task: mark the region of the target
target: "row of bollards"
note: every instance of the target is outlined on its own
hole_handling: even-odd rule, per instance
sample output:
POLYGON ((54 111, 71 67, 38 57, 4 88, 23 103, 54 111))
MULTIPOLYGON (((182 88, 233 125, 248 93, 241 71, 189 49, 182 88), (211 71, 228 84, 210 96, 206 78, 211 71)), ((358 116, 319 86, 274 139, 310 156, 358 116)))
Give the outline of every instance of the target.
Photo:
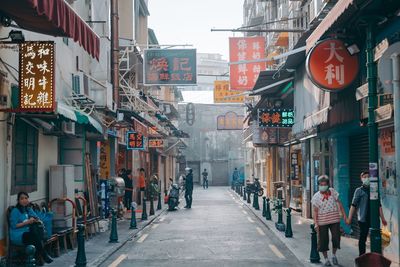
MULTIPOLYGON (((289 238, 293 238, 293 232, 291 220, 291 214, 292 210, 291 208, 283 209, 283 203, 282 199, 278 199, 273 202, 274 207, 272 208, 277 214, 277 221, 275 225, 278 230, 285 233, 285 237, 289 238), (284 224, 283 219, 283 212, 287 213, 286 214, 286 225, 284 224)), ((311 242, 310 263, 320 263, 320 256, 317 247, 317 233, 313 223, 311 226, 311 242)), ((262 211, 262 217, 268 220, 272 220, 271 209, 270 205, 271 200, 265 196, 263 196, 262 211)), ((236 191, 241 197, 242 197, 243 201, 247 201, 247 203, 251 204, 251 193, 246 188, 246 187, 238 189, 232 185, 232 190, 236 191)), ((252 205, 255 210, 260 210, 258 196, 255 192, 253 198, 252 205)))

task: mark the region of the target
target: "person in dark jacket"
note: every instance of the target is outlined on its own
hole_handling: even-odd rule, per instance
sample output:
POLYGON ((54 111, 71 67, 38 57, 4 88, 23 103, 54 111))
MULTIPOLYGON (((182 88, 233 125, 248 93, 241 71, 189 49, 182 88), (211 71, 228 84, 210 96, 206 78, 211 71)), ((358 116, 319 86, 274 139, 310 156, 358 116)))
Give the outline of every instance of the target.
POLYGON ((120 173, 120 175, 123 179, 125 183, 125 188, 124 203, 126 208, 129 209, 131 208, 132 199, 133 187, 133 183, 132 178, 131 176, 132 172, 129 168, 128 170, 122 169, 120 173))
POLYGON ((36 249, 35 257, 37 266, 43 266, 44 262, 49 263, 53 261, 46 252, 44 248, 42 237, 39 235, 39 231, 35 230, 35 224, 40 223, 39 219, 36 213, 29 206, 29 195, 24 192, 19 192, 17 196, 17 205, 11 210, 10 217, 10 224, 9 228, 10 234, 10 239, 13 244, 20 245, 34 245, 36 249))
POLYGON ((186 208, 190 209, 192 205, 193 184, 193 170, 190 168, 186 168, 186 174, 187 172, 185 179, 185 196, 186 204, 185 208, 186 208))

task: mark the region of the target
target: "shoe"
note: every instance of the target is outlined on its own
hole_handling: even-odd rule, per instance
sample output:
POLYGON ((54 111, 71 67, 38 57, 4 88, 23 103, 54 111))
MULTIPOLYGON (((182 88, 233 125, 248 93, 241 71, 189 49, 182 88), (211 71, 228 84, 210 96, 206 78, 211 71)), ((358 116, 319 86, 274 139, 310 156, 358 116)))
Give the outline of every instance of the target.
POLYGON ((53 262, 53 260, 46 252, 43 256, 43 259, 45 263, 49 264, 53 262))
POLYGON ((339 265, 338 262, 337 257, 336 256, 332 256, 332 264, 335 265, 339 265))
POLYGON ((331 261, 330 263, 329 259, 325 259, 324 267, 325 266, 332 266, 331 261))
POLYGON ((184 206, 184 208, 188 209, 189 207, 188 206, 184 206))

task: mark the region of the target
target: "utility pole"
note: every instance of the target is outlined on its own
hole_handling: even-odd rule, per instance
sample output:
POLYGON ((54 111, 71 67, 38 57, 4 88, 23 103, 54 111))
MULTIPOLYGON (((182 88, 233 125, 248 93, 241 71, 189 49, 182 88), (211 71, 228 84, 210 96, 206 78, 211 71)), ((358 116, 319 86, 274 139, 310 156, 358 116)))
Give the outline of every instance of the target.
POLYGON ((377 107, 377 66, 374 60, 375 34, 375 25, 377 22, 377 18, 367 17, 365 18, 366 26, 366 45, 367 67, 368 97, 368 123, 369 145, 369 161, 370 183, 370 219, 371 223, 370 230, 371 252, 382 254, 380 226, 379 205, 379 180, 378 157, 378 133, 377 124, 375 120, 375 111, 377 107))

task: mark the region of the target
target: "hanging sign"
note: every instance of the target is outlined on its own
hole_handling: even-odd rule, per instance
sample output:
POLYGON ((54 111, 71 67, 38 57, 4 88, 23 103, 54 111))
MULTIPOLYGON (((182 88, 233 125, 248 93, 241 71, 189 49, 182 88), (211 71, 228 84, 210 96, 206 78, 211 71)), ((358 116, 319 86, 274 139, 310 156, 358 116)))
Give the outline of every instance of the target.
POLYGON ((186 85, 196 85, 197 81, 196 64, 196 49, 148 49, 144 51, 144 81, 145 85, 177 85, 181 86, 186 85))
POLYGON ((149 138, 148 143, 148 147, 151 148, 163 148, 164 146, 164 139, 158 138, 149 138))
POLYGON ((193 103, 188 103, 186 106, 186 121, 189 126, 192 126, 194 124, 195 118, 195 108, 193 103))
MULTIPOLYGON (((230 62, 264 59, 265 57, 265 37, 234 37, 229 39, 229 44, 230 62)), ((252 90, 258 78, 260 72, 266 69, 266 62, 259 62, 255 63, 233 64, 230 65, 230 86, 231 90, 252 90)))
POLYGON ((54 42, 27 42, 20 44, 19 55, 19 76, 20 98, 20 111, 54 111, 55 106, 54 101, 54 42))
POLYGON ((145 149, 144 144, 144 138, 142 134, 137 132, 129 131, 127 133, 127 149, 130 150, 143 150, 145 149))
POLYGON ((243 103, 244 101, 244 95, 238 95, 240 96, 237 95, 242 93, 238 91, 231 91, 229 85, 229 81, 225 81, 219 80, 221 81, 214 81, 214 103, 243 103))
POLYGON ((258 119, 259 127, 292 127, 294 123, 294 111, 291 109, 258 109, 258 119))
POLYGON ((99 164, 100 168, 100 172, 99 174, 101 179, 108 179, 110 176, 110 165, 111 167, 110 160, 110 145, 108 141, 103 141, 105 142, 100 142, 98 143, 100 147, 100 162, 99 164))
POLYGON ((217 130, 243 130, 243 126, 244 116, 236 114, 236 113, 230 111, 223 115, 218 116, 217 119, 217 130))
POLYGON ((351 55, 348 51, 343 41, 338 39, 327 39, 316 44, 311 50, 307 56, 306 67, 308 75, 314 84, 322 89, 332 92, 337 92, 351 85, 356 78, 359 70, 359 61, 357 55, 351 55))

